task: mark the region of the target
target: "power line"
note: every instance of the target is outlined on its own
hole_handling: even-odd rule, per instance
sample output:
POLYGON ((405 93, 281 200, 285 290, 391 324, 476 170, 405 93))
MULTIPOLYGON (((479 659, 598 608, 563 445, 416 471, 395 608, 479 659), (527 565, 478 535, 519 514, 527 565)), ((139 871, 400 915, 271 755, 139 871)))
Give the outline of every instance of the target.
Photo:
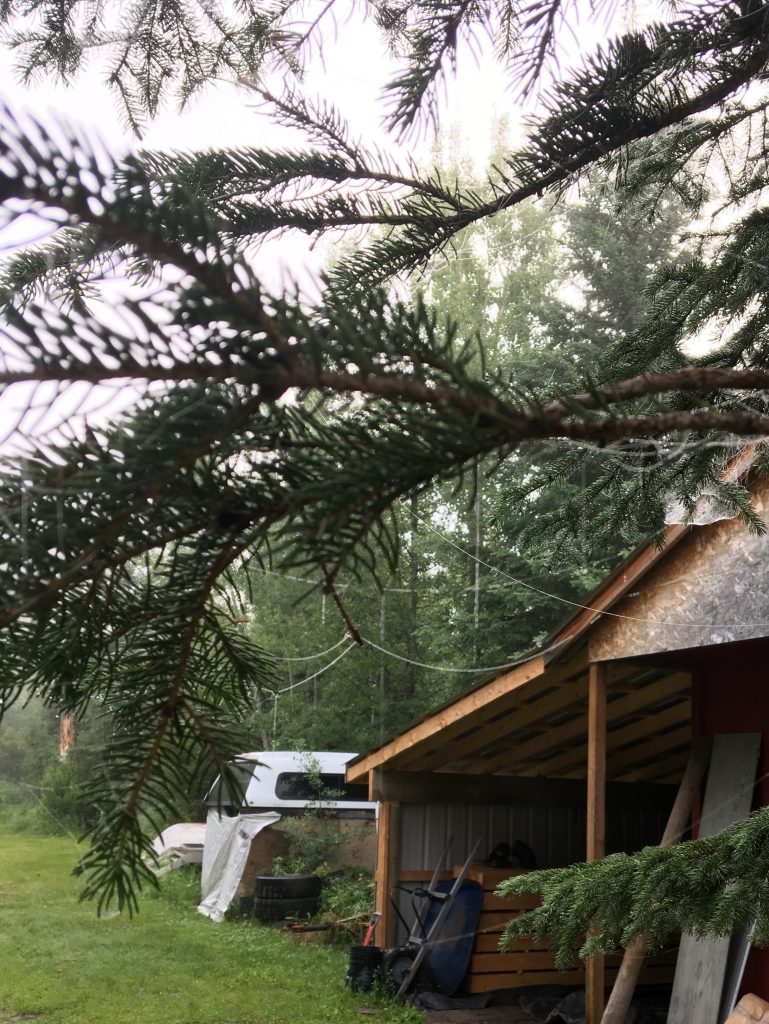
MULTIPOLYGON (((410 509, 408 513, 430 531, 471 560, 508 579, 515 584, 549 599, 577 609, 591 612, 597 615, 645 624, 675 628, 686 628, 709 629, 716 625, 720 628, 769 628, 769 622, 748 623, 716 623, 679 622, 650 619, 640 616, 634 616, 597 608, 566 598, 530 584, 519 578, 476 556, 452 540, 426 520, 410 509)), ((400 498, 400 503, 405 506, 406 498, 400 498)))
POLYGON ((581 610, 585 610, 599 615, 646 624, 671 627, 706 628, 712 628, 716 625, 720 628, 769 628, 769 622, 715 623, 680 622, 657 620, 614 612, 586 605, 552 593, 532 585, 477 557, 439 531, 416 513, 410 512, 417 520, 447 543, 469 558, 522 587, 547 598, 581 610))
POLYGON ((282 689, 274 692, 273 697, 275 700, 281 694, 289 692, 314 680, 324 673, 343 658, 356 644, 352 641, 338 656, 325 666, 317 671, 312 675, 296 683, 282 689))
POLYGON ((472 673, 479 674, 505 670, 515 667, 531 660, 530 656, 500 665, 481 667, 471 667, 455 668, 443 666, 426 664, 395 653, 386 649, 365 637, 360 637, 365 644, 388 656, 411 665, 429 670, 453 673, 472 673))
POLYGON ((76 846, 80 846, 80 841, 74 833, 56 817, 45 803, 37 794, 34 790, 38 788, 43 789, 43 787, 35 787, 26 783, 18 782, 16 784, 29 790, 32 796, 45 812, 57 826, 59 828, 72 839, 76 846))
POLYGON ((323 657, 335 650, 345 642, 349 638, 349 634, 346 633, 336 644, 324 651, 315 654, 304 656, 292 657, 272 655, 277 660, 287 662, 302 662, 314 660, 318 658, 323 657))

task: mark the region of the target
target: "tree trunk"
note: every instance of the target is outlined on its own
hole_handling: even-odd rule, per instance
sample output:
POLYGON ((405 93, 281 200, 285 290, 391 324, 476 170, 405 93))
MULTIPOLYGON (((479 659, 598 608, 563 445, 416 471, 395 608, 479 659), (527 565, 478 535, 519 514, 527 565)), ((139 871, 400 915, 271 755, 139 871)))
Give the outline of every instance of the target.
MULTIPOLYGON (((416 636, 418 605, 418 586, 419 560, 416 542, 419 523, 418 514, 418 499, 415 492, 410 499, 410 537, 409 564, 409 620, 407 634, 406 652, 409 659, 415 659, 417 654, 416 641, 416 636)), ((415 665, 408 665, 406 676, 407 687, 403 697, 408 698, 413 697, 417 687, 417 670, 415 665)))
POLYGON ((480 632, 480 594, 481 558, 483 541, 482 520, 482 483, 480 462, 477 460, 475 468, 475 499, 467 519, 468 535, 470 539, 469 547, 471 552, 468 556, 468 578, 471 595, 470 605, 472 614, 473 632, 473 666, 479 666, 481 657, 480 632))
POLYGON ((60 717, 59 736, 59 755, 61 762, 66 759, 70 751, 75 745, 77 737, 77 724, 75 716, 71 713, 67 712, 63 712, 60 717))

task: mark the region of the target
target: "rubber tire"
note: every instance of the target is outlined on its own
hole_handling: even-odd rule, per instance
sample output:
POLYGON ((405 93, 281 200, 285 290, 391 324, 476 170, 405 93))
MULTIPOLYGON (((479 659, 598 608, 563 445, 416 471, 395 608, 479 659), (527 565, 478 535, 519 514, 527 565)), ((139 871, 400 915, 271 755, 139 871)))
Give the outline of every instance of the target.
POLYGON ((406 947, 398 947, 388 951, 385 955, 382 966, 383 975, 390 980, 396 991, 400 989, 402 983, 410 970, 417 953, 417 949, 406 947))
POLYGON ((321 891, 323 882, 321 878, 313 874, 297 874, 281 876, 256 876, 254 894, 256 898, 273 900, 280 899, 302 899, 311 897, 317 898, 321 891))
POLYGON ((369 992, 377 981, 381 980, 384 951, 378 947, 354 946, 350 948, 348 969, 345 984, 354 991, 369 992))
POLYGON ((319 900, 317 896, 292 899, 282 899, 254 897, 253 912, 255 918, 264 921, 280 921, 292 917, 310 917, 316 914, 319 908, 319 900))

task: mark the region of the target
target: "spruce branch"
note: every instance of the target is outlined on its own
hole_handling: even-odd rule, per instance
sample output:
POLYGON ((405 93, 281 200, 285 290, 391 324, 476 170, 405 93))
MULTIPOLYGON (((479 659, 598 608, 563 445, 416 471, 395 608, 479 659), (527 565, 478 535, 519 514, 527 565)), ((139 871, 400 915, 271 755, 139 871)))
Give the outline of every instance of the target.
MULTIPOLYGON (((181 361, 172 366, 150 365, 131 360, 112 368, 90 363, 63 369, 51 365, 43 368, 0 372, 0 387, 32 382, 83 382, 95 384, 112 380, 186 382, 229 382, 247 385, 274 385, 280 395, 293 388, 305 390, 317 389, 342 395, 362 394, 393 401, 452 408, 469 417, 487 416, 502 419, 512 419, 510 407, 485 391, 477 392, 422 382, 396 373, 360 374, 323 369, 299 357, 290 356, 279 364, 268 363, 262 374, 258 365, 244 365, 239 362, 214 365, 203 360, 194 363, 181 361)), ((702 395, 720 391, 769 391, 769 370, 758 367, 735 368, 692 365, 662 373, 650 373, 600 386, 592 391, 566 395, 542 406, 540 418, 533 414, 522 420, 521 431, 532 430, 531 437, 540 436, 535 432, 537 419, 553 426, 582 410, 598 410, 646 396, 689 392, 702 395)), ((432 368, 446 373, 449 365, 434 359, 432 368)), ((683 418, 681 429, 697 429, 695 418, 688 426, 683 418)), ((735 419, 734 432, 744 432, 739 419, 735 419)))
POLYGON ((644 934, 647 952, 655 951, 685 930, 699 937, 728 935, 754 922, 752 944, 765 947, 769 941, 769 815, 765 807, 716 836, 665 847, 648 847, 635 854, 613 854, 600 861, 520 875, 501 883, 496 892, 505 899, 524 892, 538 894, 543 902, 537 909, 519 914, 508 923, 500 943, 503 949, 513 938, 531 934, 550 945, 560 970, 570 965, 574 958, 619 951, 644 934))
MULTIPOLYGON (((695 118, 764 73, 768 52, 762 4, 744 16, 724 4, 610 43, 556 87, 550 111, 533 128, 531 141, 503 164, 483 190, 463 189, 394 162, 352 139, 334 110, 289 95, 271 103, 312 142, 308 149, 167 155, 143 153, 109 164, 67 127, 55 132, 0 111, 0 198, 8 211, 44 211, 61 226, 49 242, 12 259, 2 282, 4 350, 0 389, 128 381, 146 389, 140 407, 76 442, 50 437, 1 462, 0 497, 2 707, 28 685, 59 706, 80 709, 96 698, 108 701, 120 729, 111 752, 115 799, 101 817, 88 858, 88 892, 134 905, 148 843, 139 812, 166 807, 185 762, 207 757, 221 764, 238 748, 224 721, 244 717, 252 689, 270 689, 270 659, 230 630, 215 599, 217 583, 242 556, 315 569, 355 638, 355 625, 336 594, 339 573, 380 575, 398 561, 398 534, 390 514, 399 501, 436 481, 462 485, 486 454, 502 461, 531 441, 553 441, 568 453, 544 471, 557 483, 581 466, 573 441, 607 454, 600 470, 561 512, 569 530, 586 521, 597 530, 632 520, 647 533, 661 531, 663 496, 670 491, 690 514, 704 483, 754 530, 763 528, 743 487, 718 484, 720 465, 742 438, 769 435, 769 318, 765 310, 769 221, 762 209, 744 217, 727 238, 706 237, 689 259, 659 274, 646 320, 588 374, 570 370, 570 383, 540 383, 495 367, 476 370, 477 339, 423 304, 400 304, 368 284, 421 264, 465 228, 544 191, 560 192, 584 168, 611 161, 632 179, 631 161, 638 155, 637 189, 645 179, 661 196, 666 174, 697 202, 705 192, 697 165, 751 119, 734 105, 722 121, 695 118), (289 227, 311 232, 373 223, 392 230, 341 264, 316 308, 265 295, 245 256, 251 241, 289 227), (161 290, 121 303, 122 327, 87 304, 104 278, 128 268, 137 276, 168 267, 176 271, 161 290), (710 322, 726 324, 723 346, 696 365, 685 365, 680 342, 710 322), (319 405, 330 395, 347 401, 328 424, 319 405), (592 518, 591 502, 604 489, 612 507, 592 518)), ((392 11, 394 30, 420 51, 396 101, 411 119, 437 81, 458 37, 487 16, 485 7, 455 3, 441 12, 425 2, 413 13, 392 11)), ((138 115, 158 104, 164 83, 142 60, 158 42, 144 30, 142 57, 121 38, 119 77, 136 76, 131 102, 138 115)), ((197 43, 191 22, 173 40, 189 66, 185 93, 230 60, 197 43)), ((732 198, 758 196, 769 180, 761 147, 755 144, 729 186, 732 198)), ((76 59, 77 34, 60 11, 62 69, 76 59)), ((528 8, 547 44, 559 4, 528 8)), ((591 874, 575 873, 586 913, 599 913, 591 874)), ((254 30, 252 56, 261 61, 274 21, 267 15, 254 30)), ((626 861, 603 884, 635 884, 626 861)), ((540 475, 519 488, 518 507, 539 484, 540 475)), ((719 922, 733 912, 722 903, 719 922)))

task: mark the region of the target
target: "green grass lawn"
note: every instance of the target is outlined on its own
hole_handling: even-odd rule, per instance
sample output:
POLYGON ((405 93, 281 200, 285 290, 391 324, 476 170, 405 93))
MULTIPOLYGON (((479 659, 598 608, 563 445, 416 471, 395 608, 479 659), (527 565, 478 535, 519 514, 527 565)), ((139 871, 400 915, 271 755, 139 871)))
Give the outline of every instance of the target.
POLYGON ((0 1024, 19 1024, 27 1020, 44 1024, 262 1024, 362 1023, 361 1007, 373 1007, 381 1023, 413 1024, 422 1017, 411 1010, 382 1005, 366 996, 350 993, 344 985, 346 951, 322 945, 300 945, 297 939, 251 921, 226 921, 217 926, 196 912, 197 879, 179 871, 166 877, 160 896, 147 896, 133 920, 122 914, 99 920, 92 905, 78 903, 79 881, 70 875, 79 853, 70 839, 0 835, 0 1024))

